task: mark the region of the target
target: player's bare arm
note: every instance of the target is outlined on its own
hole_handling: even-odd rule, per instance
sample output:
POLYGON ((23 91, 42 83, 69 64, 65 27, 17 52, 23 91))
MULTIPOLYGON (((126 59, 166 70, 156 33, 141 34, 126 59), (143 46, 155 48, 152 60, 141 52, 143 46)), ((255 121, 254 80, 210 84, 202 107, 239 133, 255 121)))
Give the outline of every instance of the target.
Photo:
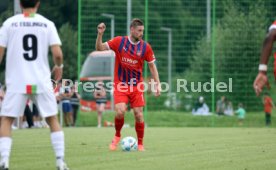
POLYGON ((152 76, 154 80, 157 84, 156 85, 156 94, 155 94, 157 97, 160 96, 161 92, 161 87, 159 77, 158 71, 154 62, 150 63, 148 63, 149 68, 152 76))
POLYGON ((102 37, 105 31, 106 27, 104 23, 100 23, 97 27, 98 32, 96 42, 96 50, 98 51, 102 51, 109 50, 108 46, 104 43, 102 41, 102 37))
POLYGON ((276 41, 276 29, 272 29, 268 34, 264 41, 261 55, 259 68, 259 72, 254 82, 253 87, 257 96, 261 93, 264 86, 266 86, 267 88, 271 88, 270 87, 266 73, 267 71, 267 64, 272 51, 274 41, 276 41))
POLYGON ((2 62, 5 51, 5 48, 0 46, 0 65, 1 63, 2 62))
POLYGON ((274 41, 276 41, 276 29, 272 29, 267 35, 263 43, 263 47, 260 60, 260 64, 267 64, 272 51, 274 41))
POLYGON ((55 65, 52 71, 54 74, 54 79, 57 81, 61 80, 63 72, 63 55, 60 45, 55 45, 51 46, 51 51, 53 56, 53 60, 55 65))

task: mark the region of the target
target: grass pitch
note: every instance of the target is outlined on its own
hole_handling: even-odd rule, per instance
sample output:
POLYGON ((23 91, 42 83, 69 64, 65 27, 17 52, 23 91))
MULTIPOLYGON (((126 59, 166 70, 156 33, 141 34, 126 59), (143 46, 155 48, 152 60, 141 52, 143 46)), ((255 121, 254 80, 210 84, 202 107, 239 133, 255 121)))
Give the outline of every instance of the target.
MULTIPOLYGON (((247 113, 244 121, 243 126, 239 126, 237 116, 219 116, 215 115, 209 116, 193 116, 191 113, 187 112, 163 111, 149 111, 145 117, 146 121, 150 127, 250 127, 258 128, 265 127, 265 116, 263 112, 249 112, 247 113)), ((90 127, 92 126, 97 127, 97 112, 80 112, 78 119, 78 125, 82 127, 86 126, 90 127)), ((134 124, 133 113, 129 112, 125 114, 125 123, 130 124, 133 128, 134 124)), ((104 112, 103 119, 109 121, 113 122, 115 113, 113 112, 104 112)), ((276 127, 276 123, 275 117, 273 112, 272 117, 272 122, 271 127, 276 127)))
MULTIPOLYGON (((274 170, 276 166, 276 128, 146 128, 145 139, 145 152, 123 152, 120 150, 113 152, 108 151, 108 146, 113 136, 114 132, 113 128, 69 128, 65 129, 66 145, 66 160, 71 170, 274 170)), ((13 145, 10 163, 10 170, 55 170, 55 164, 54 153, 51 147, 49 133, 48 129, 31 129, 27 130, 17 130, 13 132, 13 145)), ((122 132, 123 136, 136 136, 134 128, 125 128, 122 132)))

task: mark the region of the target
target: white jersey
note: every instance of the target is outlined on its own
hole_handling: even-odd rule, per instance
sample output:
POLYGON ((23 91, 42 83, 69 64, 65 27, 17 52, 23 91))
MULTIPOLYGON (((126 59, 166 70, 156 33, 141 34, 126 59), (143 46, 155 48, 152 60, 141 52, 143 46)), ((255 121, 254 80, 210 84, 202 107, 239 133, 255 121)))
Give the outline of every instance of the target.
POLYGON ((36 93, 41 93, 45 92, 50 89, 53 89, 51 81, 51 74, 49 66, 48 55, 49 46, 56 45, 62 45, 55 26, 53 22, 38 14, 35 14, 31 17, 27 17, 23 14, 19 14, 14 16, 7 19, 3 24, 0 31, 0 46, 7 48, 6 63, 6 71, 5 75, 7 90, 7 92, 18 93, 26 93, 27 86, 35 87, 36 93))

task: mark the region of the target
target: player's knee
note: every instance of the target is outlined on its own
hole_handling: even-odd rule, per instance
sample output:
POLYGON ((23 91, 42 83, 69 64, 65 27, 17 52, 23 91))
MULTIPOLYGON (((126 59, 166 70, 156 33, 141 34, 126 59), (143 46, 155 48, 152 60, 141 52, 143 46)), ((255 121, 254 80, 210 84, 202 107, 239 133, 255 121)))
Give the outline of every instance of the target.
POLYGON ((116 113, 121 113, 119 114, 124 113, 125 113, 126 109, 127 108, 123 105, 119 105, 115 107, 116 113))
POLYGON ((143 116, 143 108, 134 108, 133 111, 135 115, 141 115, 142 114, 143 116))
POLYGON ((56 120, 56 116, 49 116, 51 117, 46 117, 45 119, 48 124, 51 123, 51 122, 56 120))
POLYGON ((58 120, 57 116, 52 116, 45 118, 45 119, 50 128, 50 131, 53 132, 61 131, 61 127, 58 121, 58 120))
POLYGON ((143 122, 144 121, 143 114, 142 112, 136 112, 135 114, 135 118, 136 122, 143 122))
POLYGON ((123 118, 125 113, 125 110, 123 109, 117 109, 116 112, 116 117, 119 118, 123 118))
POLYGON ((49 116, 51 117, 46 117, 45 119, 48 125, 51 126, 57 124, 58 124, 58 120, 56 116, 49 116))

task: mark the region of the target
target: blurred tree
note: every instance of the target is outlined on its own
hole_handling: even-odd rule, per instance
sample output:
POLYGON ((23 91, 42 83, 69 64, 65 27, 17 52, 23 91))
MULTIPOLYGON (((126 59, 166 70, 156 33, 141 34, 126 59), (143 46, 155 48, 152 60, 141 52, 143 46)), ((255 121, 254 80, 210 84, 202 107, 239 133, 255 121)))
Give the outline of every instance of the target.
POLYGON ((78 1, 76 0, 41 0, 41 5, 38 12, 39 13, 43 15, 47 18, 51 20, 56 24, 57 28, 60 28, 63 24, 68 22, 72 27, 74 30, 77 30, 77 25, 78 5, 78 1))
POLYGON ((72 79, 73 80, 77 80, 78 76, 77 75, 77 54, 78 56, 77 47, 77 33, 69 23, 64 23, 59 30, 59 34, 62 41, 62 47, 64 59, 64 73, 63 77, 66 78, 72 79))
POLYGON ((9 2, 11 1, 7 0, 1 0, 0 3, 0 13, 1 13, 6 10, 7 10, 8 6, 9 8, 9 2))
MULTIPOLYGON (((257 66, 259 61, 260 51, 263 39, 267 30, 268 19, 266 17, 267 11, 262 1, 258 1, 248 7, 248 11, 246 12, 229 0, 223 18, 220 19, 216 27, 215 38, 216 49, 215 60, 215 74, 216 82, 228 82, 229 77, 233 79, 233 93, 225 93, 227 97, 234 101, 235 103, 242 102, 251 109, 260 109, 259 105, 256 105, 257 99, 252 88, 252 84, 257 72, 257 66)), ((206 38, 203 38, 198 41, 196 47, 192 52, 192 56, 190 59, 190 68, 186 72, 184 76, 187 80, 198 82, 205 82, 210 81, 212 74, 211 42, 206 43, 206 38)), ((204 95, 211 97, 209 93, 204 95)), ((211 102, 211 98, 205 100, 211 102)), ((218 93, 217 93, 217 95, 223 95, 218 93)))

